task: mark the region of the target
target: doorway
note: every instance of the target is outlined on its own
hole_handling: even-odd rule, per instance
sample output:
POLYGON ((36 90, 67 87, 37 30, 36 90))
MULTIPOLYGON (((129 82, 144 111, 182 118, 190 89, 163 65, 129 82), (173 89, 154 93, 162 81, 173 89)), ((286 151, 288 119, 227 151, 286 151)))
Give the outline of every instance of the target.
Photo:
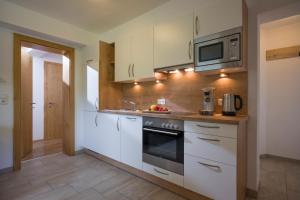
POLYGON ((21 167, 21 161, 59 152, 63 152, 68 155, 75 155, 74 126, 74 49, 66 46, 22 35, 14 34, 14 141, 14 170, 19 170, 21 167))
MULTIPOLYGON (((63 120, 63 75, 62 77, 63 69, 63 56, 59 54, 38 50, 33 48, 21 47, 21 57, 22 55, 21 64, 21 74, 24 85, 25 84, 33 86, 30 88, 25 87, 26 95, 28 99, 27 102, 32 101, 32 110, 27 111, 32 112, 32 130, 29 125, 30 131, 28 134, 28 141, 31 137, 32 142, 26 141, 23 146, 22 161, 27 160, 46 155, 62 152, 63 120), (31 131, 32 137, 30 134, 31 131)), ((26 116, 31 116, 31 113, 27 113, 26 116)), ((26 120, 30 123, 29 117, 26 120)))

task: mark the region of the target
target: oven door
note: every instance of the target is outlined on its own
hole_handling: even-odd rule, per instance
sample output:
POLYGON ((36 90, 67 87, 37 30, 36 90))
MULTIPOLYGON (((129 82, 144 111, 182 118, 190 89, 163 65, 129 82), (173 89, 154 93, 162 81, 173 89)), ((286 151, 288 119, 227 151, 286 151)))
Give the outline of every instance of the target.
POLYGON ((148 127, 143 127, 143 161, 145 162, 179 174, 183 174, 184 150, 184 142, 183 131, 177 131, 165 129, 148 127))

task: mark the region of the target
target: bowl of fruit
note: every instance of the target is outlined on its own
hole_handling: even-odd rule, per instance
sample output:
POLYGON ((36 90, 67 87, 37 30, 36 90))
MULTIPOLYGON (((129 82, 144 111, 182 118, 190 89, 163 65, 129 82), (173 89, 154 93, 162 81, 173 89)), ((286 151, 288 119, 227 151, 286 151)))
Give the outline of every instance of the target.
POLYGON ((153 104, 155 105, 151 105, 148 110, 144 110, 144 112, 149 113, 153 113, 168 114, 172 112, 166 107, 159 105, 153 104))

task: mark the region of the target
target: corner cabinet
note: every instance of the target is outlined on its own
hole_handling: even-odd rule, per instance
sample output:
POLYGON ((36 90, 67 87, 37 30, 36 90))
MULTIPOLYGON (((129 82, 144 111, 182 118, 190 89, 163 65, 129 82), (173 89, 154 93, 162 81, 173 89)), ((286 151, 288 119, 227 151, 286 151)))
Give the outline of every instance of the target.
POLYGON ((121 161, 126 164, 130 166, 138 169, 142 169, 142 136, 142 117, 134 116, 120 116, 121 122, 121 161))
POLYGON ((155 24, 154 29, 154 67, 159 68, 185 64, 193 63, 193 17, 192 11, 191 13, 181 15, 177 16, 173 16, 168 18, 161 19, 155 24))
POLYGON ((195 38, 205 36, 223 31, 237 27, 243 26, 243 11, 242 6, 243 8, 242 0, 220 0, 212 2, 205 6, 200 7, 195 10, 194 19, 194 34, 195 38))
POLYGON ((126 31, 118 36, 115 42, 115 81, 119 82, 126 81, 140 80, 141 79, 154 77, 153 62, 153 25, 148 27, 140 27, 134 30, 126 31))

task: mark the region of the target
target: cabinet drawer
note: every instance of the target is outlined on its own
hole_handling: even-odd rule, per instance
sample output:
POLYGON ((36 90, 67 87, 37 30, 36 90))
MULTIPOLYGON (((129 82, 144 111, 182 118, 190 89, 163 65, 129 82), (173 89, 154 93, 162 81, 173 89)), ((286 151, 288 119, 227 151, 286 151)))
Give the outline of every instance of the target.
POLYGON ((178 185, 183 186, 183 176, 177 174, 160 168, 143 162, 143 171, 161 178, 178 185))
POLYGON ((187 154, 194 156, 197 156, 211 160, 228 164, 236 166, 237 139, 216 136, 201 134, 197 133, 185 132, 184 145, 184 153, 187 154))
POLYGON ((193 156, 185 155, 184 164, 184 187, 193 191, 201 194, 215 200, 236 200, 236 167, 231 166, 207 160, 194 157, 193 156))
POLYGON ((199 122, 191 121, 185 121, 184 124, 184 128, 185 132, 191 132, 204 134, 209 135, 220 136, 233 138, 237 138, 237 125, 222 124, 216 123, 199 122))

